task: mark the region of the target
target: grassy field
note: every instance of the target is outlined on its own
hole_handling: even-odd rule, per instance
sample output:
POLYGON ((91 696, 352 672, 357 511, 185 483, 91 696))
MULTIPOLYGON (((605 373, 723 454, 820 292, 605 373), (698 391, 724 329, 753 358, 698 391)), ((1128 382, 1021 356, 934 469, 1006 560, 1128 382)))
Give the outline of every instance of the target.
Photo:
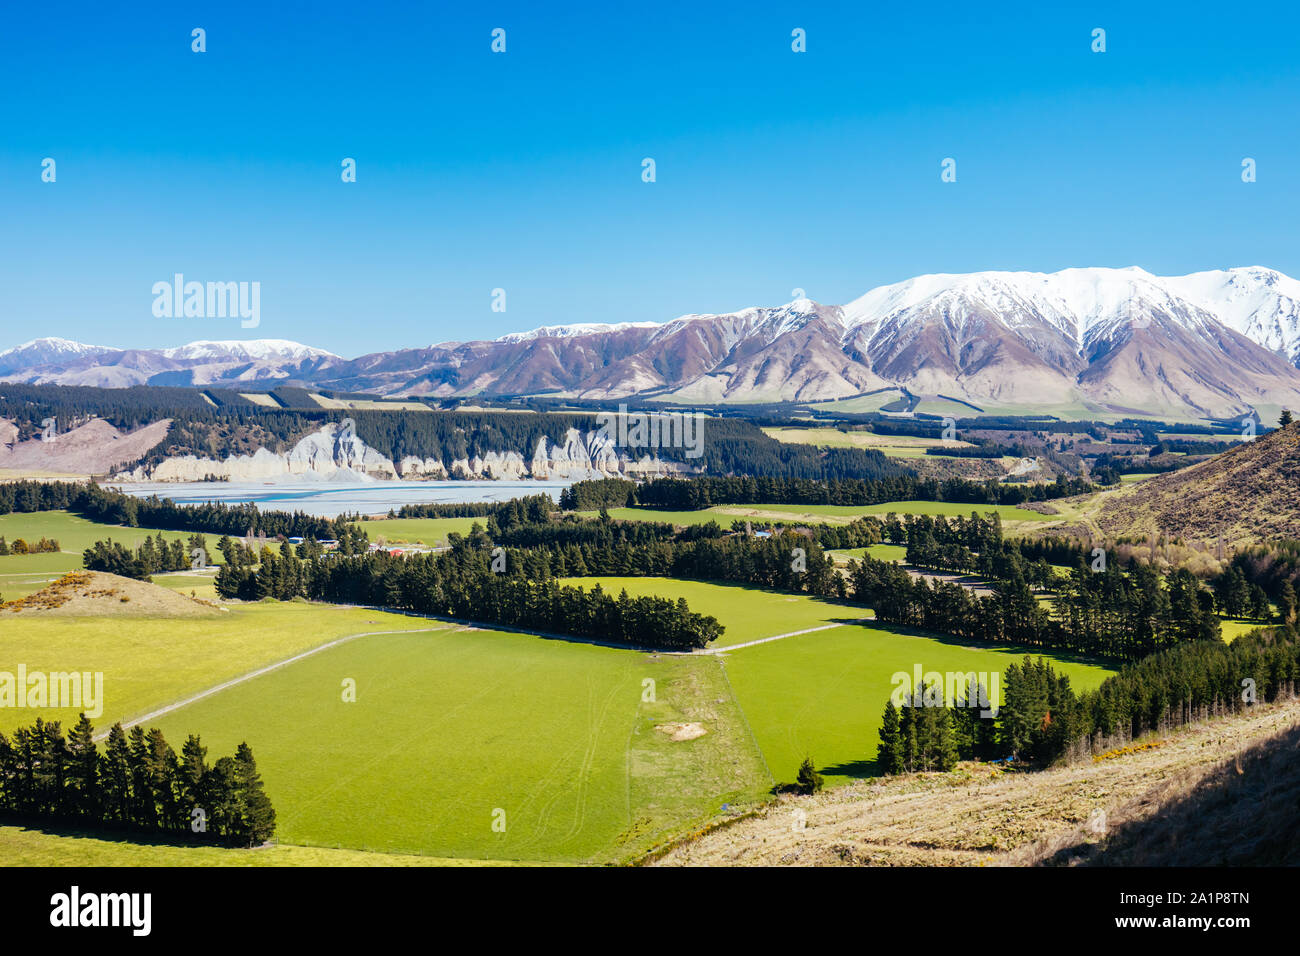
POLYGON ((1262 627, 1270 626, 1275 622, 1264 623, 1250 620, 1220 617, 1221 636, 1225 642, 1229 643, 1244 634, 1262 627))
POLYGON ((0 858, 9 866, 37 867, 58 866, 84 867, 105 866, 156 867, 187 866, 211 866, 252 867, 263 866, 358 867, 504 865, 497 862, 382 853, 279 844, 252 850, 153 843, 121 838, 82 835, 73 831, 47 831, 15 826, 0 826, 0 858))
POLYGON ((215 586, 215 570, 210 568, 199 571, 189 571, 152 575, 152 582, 166 588, 188 595, 211 601, 217 601, 215 586))
POLYGON ((0 557, 0 597, 7 601, 17 599, 39 590, 68 571, 78 569, 82 566, 80 555, 57 553, 43 553, 43 554, 0 557))
POLYGON ((962 441, 951 441, 913 436, 901 436, 885 435, 860 430, 846 431, 834 428, 796 428, 770 427, 762 430, 771 437, 783 442, 808 444, 818 447, 852 447, 878 450, 890 457, 915 458, 927 457, 926 448, 952 448, 969 447, 969 443, 962 441))
POLYGON ((176 711, 157 722, 171 740, 196 731, 216 754, 250 742, 278 813, 280 840, 293 843, 489 859, 581 861, 617 860, 717 811, 721 803, 757 798, 769 784, 735 705, 729 700, 717 658, 664 656, 492 631, 451 628, 437 633, 382 636, 349 642, 176 711), (694 740, 675 740, 657 728, 675 722, 699 722, 707 732, 694 740), (356 681, 357 701, 344 703, 340 690, 345 677, 356 681), (654 701, 646 701, 646 679, 654 681, 654 701), (492 826, 503 810, 504 831, 492 826))
MULTIPOLYGON (((93 721, 99 730, 106 730, 115 721, 128 719, 344 635, 383 630, 408 630, 436 625, 417 618, 358 609, 295 602, 242 604, 206 617, 61 617, 26 614, 0 617, 0 670, 12 672, 22 663, 30 673, 75 671, 103 673, 104 714, 93 721)), ((78 718, 74 708, 43 708, 39 713, 16 707, 0 709, 0 731, 9 731, 40 716, 70 725, 78 718)))
MULTIPOLYGON (((153 530, 100 524, 62 511, 0 514, 0 533, 11 545, 18 537, 32 542, 44 537, 58 541, 61 551, 57 553, 0 556, 0 593, 3 593, 5 575, 74 570, 82 567, 81 553, 98 540, 110 539, 133 549, 147 537, 154 538, 159 532, 153 530)), ((219 536, 205 535, 209 553, 215 564, 222 559, 215 545, 219 536)), ((188 540, 189 533, 162 531, 165 540, 188 540)))
POLYGON ((897 501, 865 506, 764 504, 756 505, 721 505, 698 511, 674 511, 637 507, 613 509, 609 512, 614 519, 660 521, 681 525, 697 525, 714 521, 728 529, 733 521, 749 518, 788 522, 846 524, 863 515, 903 514, 965 516, 973 512, 984 514, 997 512, 1005 524, 1011 525, 1016 522, 1039 522, 1052 520, 1053 516, 1008 505, 984 505, 923 501, 897 501))
MULTIPOLYGON (((896 671, 997 671, 1024 655, 1018 648, 965 646, 940 638, 854 623, 743 648, 736 644, 869 616, 868 610, 806 596, 736 585, 633 577, 571 579, 581 586, 685 598, 693 610, 717 616, 727 629, 715 655, 654 654, 445 624, 401 615, 299 602, 238 604, 199 618, 45 617, 34 614, 0 620, 0 670, 103 672, 106 703, 98 730, 344 636, 362 635, 149 720, 177 747, 195 731, 215 758, 246 739, 253 748, 280 819, 277 839, 286 845, 250 853, 94 838, 0 827, 0 852, 8 862, 92 865, 410 865, 458 860, 552 862, 621 862, 716 816, 723 804, 741 807, 761 800, 773 782, 790 782, 801 759, 810 754, 832 785, 871 773, 880 714, 896 671), (356 703, 341 700, 345 678, 356 681, 356 703), (504 811, 505 830, 493 829, 495 811, 504 811)), ((878 506, 725 506, 694 513, 618 508, 613 516, 689 523, 752 516, 803 522, 846 522, 861 514, 998 512, 1006 522, 1052 520, 1021 508, 896 501, 878 506)), ((0 516, 0 535, 57 538, 70 552, 108 535, 132 544, 149 532, 107 528, 61 513, 0 516)), ((481 519, 403 519, 362 524, 372 538, 433 544, 481 519)), ((0 559, 0 594, 12 599, 65 569, 58 562, 76 554, 0 559)), ((162 587, 212 598, 212 572, 156 575, 162 587)), ((1077 689, 1096 686, 1110 671, 1072 659, 1059 663, 1077 689)), ((902 561, 903 547, 878 545, 834 554, 902 561)), ((0 731, 31 722, 34 711, 0 709, 0 731)), ((45 709, 38 715, 72 724, 76 712, 45 709)), ((1256 625, 1225 621, 1226 639, 1256 625)))
POLYGON ((624 589, 632 596, 656 595, 674 599, 684 596, 692 611, 715 616, 727 627, 722 637, 709 647, 717 648, 848 620, 872 617, 874 613, 867 609, 811 596, 730 584, 680 580, 654 577, 587 577, 565 579, 565 583, 590 589, 598 583, 605 590, 616 595, 624 589))
MULTIPOLYGON (((924 671, 999 672, 1008 664, 1018 662, 1026 652, 1012 647, 967 647, 944 639, 867 626, 849 626, 739 649, 726 655, 724 665, 731 685, 773 775, 780 781, 792 782, 802 758, 810 755, 831 785, 872 774, 882 709, 894 686, 890 679, 895 672, 911 674, 918 663, 924 671)), ((1046 653, 1069 678, 1076 690, 1096 687, 1111 671, 1083 662, 1062 661, 1046 653)))
MULTIPOLYGON (((194 619, 22 618, 23 627, 0 630, 0 669, 103 671, 107 702, 99 730, 343 635, 398 631, 355 638, 152 719, 177 747, 188 733, 200 733, 211 756, 228 753, 244 739, 253 747, 280 821, 278 848, 251 853, 88 838, 12 828, 0 828, 0 848, 7 858, 39 864, 403 865, 452 859, 492 861, 620 862, 715 816, 724 804, 739 808, 761 800, 773 782, 790 780, 805 753, 812 755, 833 784, 868 772, 880 713, 896 670, 993 670, 1018 657, 1017 650, 962 647, 937 639, 851 624, 713 655, 657 654, 468 628, 370 610, 265 601, 194 619), (345 703, 340 690, 348 677, 356 683, 357 701, 345 703)), ((870 612, 810 597, 731 585, 648 578, 585 578, 577 583, 685 598, 695 610, 717 615, 728 628, 723 647, 863 616, 870 612)), ((211 588, 210 575, 158 575, 158 584, 184 591, 211 588)), ((1094 686, 1106 672, 1085 664, 1067 664, 1078 686, 1094 686)), ((31 721, 28 711, 0 713, 0 730, 31 721)), ((76 714, 45 710, 40 716, 72 723, 76 714)))
POLYGON ((487 517, 473 518, 400 518, 365 521, 358 523, 373 543, 381 538, 390 543, 422 544, 430 546, 445 544, 448 533, 468 534, 474 522, 486 527, 487 517))
POLYGON ((427 403, 415 401, 398 401, 355 399, 339 399, 329 398, 318 393, 310 393, 310 398, 323 408, 335 409, 400 411, 419 411, 432 412, 432 408, 427 403))
POLYGON ((895 389, 886 389, 873 394, 843 399, 830 400, 822 402, 810 403, 810 408, 856 413, 866 413, 878 411, 885 406, 903 398, 902 390, 895 389))
POLYGON ((860 560, 866 555, 876 560, 885 561, 904 562, 906 554, 906 546, 883 543, 864 548, 833 550, 827 552, 837 562, 852 559, 860 560))

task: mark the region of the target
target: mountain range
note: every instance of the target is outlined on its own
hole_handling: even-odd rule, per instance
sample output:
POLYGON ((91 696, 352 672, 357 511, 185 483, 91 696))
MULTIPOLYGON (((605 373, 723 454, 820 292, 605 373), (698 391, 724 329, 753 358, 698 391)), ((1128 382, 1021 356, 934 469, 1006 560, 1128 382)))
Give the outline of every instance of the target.
POLYGON ((944 396, 996 411, 1023 413, 1067 408, 1176 417, 1233 417, 1253 409, 1300 408, 1300 282, 1270 268, 1246 267, 1162 278, 1132 267, 1067 269, 1056 273, 1000 272, 925 275, 872 290, 845 305, 825 305, 803 298, 775 307, 754 307, 731 313, 686 315, 664 323, 583 324, 545 327, 488 341, 447 342, 349 359, 286 340, 204 341, 170 349, 121 349, 45 337, 0 353, 0 380, 116 387, 143 384, 263 388, 284 385, 400 396, 551 395, 605 400, 632 396, 687 403, 829 401, 899 388, 914 396, 944 396))

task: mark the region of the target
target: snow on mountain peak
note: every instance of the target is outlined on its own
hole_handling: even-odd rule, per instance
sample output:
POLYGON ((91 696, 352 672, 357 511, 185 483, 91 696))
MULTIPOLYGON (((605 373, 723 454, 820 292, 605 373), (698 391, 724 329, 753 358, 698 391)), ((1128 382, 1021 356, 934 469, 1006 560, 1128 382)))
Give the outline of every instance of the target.
POLYGON ((1121 328, 1148 325, 1157 314, 1188 328, 1199 328, 1207 318, 1201 313, 1215 311, 1178 293, 1171 280, 1155 276, 1138 266, 1123 268, 1074 268, 1052 273, 994 271, 963 274, 927 274, 873 290, 843 307, 848 335, 861 326, 896 327, 913 316, 938 310, 955 322, 965 315, 987 316, 1012 329, 1046 321, 1075 342, 1080 349, 1097 337, 1114 335, 1121 328))
POLYGON ((526 332, 510 333, 499 337, 493 341, 510 344, 543 338, 566 338, 584 335, 613 332, 633 328, 658 328, 661 323, 651 322, 625 322, 621 323, 582 323, 539 327, 526 332))
POLYGON ((83 344, 69 339, 55 336, 48 336, 34 339, 11 348, 0 351, 0 356, 15 354, 23 351, 36 350, 55 351, 76 354, 103 351, 108 351, 108 347, 83 344))
POLYGON ((234 357, 255 360, 286 359, 301 360, 313 358, 337 358, 333 353, 289 340, 277 339, 256 339, 252 340, 198 340, 179 347, 160 350, 160 354, 169 359, 209 359, 220 360, 234 357))

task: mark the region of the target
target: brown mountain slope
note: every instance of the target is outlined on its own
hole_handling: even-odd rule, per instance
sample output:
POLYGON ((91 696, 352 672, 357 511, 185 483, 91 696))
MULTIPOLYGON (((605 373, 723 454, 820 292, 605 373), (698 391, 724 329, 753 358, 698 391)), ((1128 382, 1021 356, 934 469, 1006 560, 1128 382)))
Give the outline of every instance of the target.
POLYGON ((1300 725, 1296 725, 1255 745, 1203 775, 1170 779, 1150 793, 1113 809, 1106 816, 1107 834, 1099 843, 1084 829, 1028 851, 1025 861, 1045 865, 1162 866, 1300 866, 1300 725))
POLYGON ((16 431, 9 422, 0 419, 0 469, 25 472, 54 472, 79 475, 106 474, 118 466, 139 460, 166 438, 172 424, 169 418, 125 433, 119 431, 106 421, 95 419, 67 431, 53 433, 48 441, 35 438, 18 442, 16 431))
POLYGON ((1228 544, 1276 538, 1300 538, 1300 423, 1294 423, 1199 464, 1146 481, 1112 495, 1097 514, 1096 523, 1104 533, 1121 536, 1161 534, 1186 540, 1215 541, 1221 535, 1228 544))

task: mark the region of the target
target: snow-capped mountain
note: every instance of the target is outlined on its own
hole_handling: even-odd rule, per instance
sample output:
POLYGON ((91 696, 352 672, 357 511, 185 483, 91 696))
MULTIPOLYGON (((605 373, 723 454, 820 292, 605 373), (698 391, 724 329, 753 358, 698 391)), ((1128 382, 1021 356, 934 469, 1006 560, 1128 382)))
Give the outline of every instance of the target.
POLYGON ((778 307, 752 307, 726 314, 690 314, 665 322, 587 323, 545 327, 488 341, 452 342, 349 359, 283 340, 200 342, 164 350, 93 350, 79 356, 73 343, 0 353, 8 380, 73 384, 286 384, 393 395, 554 394, 606 400, 634 395, 690 402, 823 401, 900 387, 920 396, 948 396, 995 411, 1048 411, 1065 407, 1174 416, 1233 416, 1253 408, 1300 407, 1300 282, 1260 266, 1163 278, 1132 268, 1072 268, 1055 273, 1003 272, 925 275, 877 288, 844 305, 826 305, 802 298, 778 307))
POLYGON ((333 353, 287 340, 277 339, 260 339, 247 341, 229 340, 216 341, 204 340, 196 341, 180 347, 159 350, 159 354, 171 359, 199 359, 211 361, 239 360, 256 361, 278 360, 299 361, 315 358, 339 358, 333 353))
POLYGON ((1285 355, 1300 367, 1300 281, 1264 267, 1246 267, 1234 269, 1204 272, 1164 280, 1169 287, 1183 297, 1215 315, 1220 321, 1259 344, 1285 355))
POLYGON ((568 338, 572 336, 606 333, 631 328, 657 328, 659 323, 649 322, 626 322, 624 323, 585 323, 540 327, 527 332, 511 333, 501 336, 493 341, 507 343, 515 343, 544 338, 568 338))
POLYGON ((273 339, 213 341, 196 341, 180 347, 160 349, 128 349, 84 345, 63 339, 39 339, 0 354, 0 380, 106 387, 124 387, 143 384, 166 385, 205 385, 223 382, 259 382, 271 380, 271 384, 288 384, 291 378, 308 375, 331 361, 344 361, 333 353, 287 340, 273 339))
POLYGON ((77 361, 98 354, 115 350, 107 347, 88 345, 57 337, 45 337, 32 340, 0 352, 0 376, 36 366, 77 361))

